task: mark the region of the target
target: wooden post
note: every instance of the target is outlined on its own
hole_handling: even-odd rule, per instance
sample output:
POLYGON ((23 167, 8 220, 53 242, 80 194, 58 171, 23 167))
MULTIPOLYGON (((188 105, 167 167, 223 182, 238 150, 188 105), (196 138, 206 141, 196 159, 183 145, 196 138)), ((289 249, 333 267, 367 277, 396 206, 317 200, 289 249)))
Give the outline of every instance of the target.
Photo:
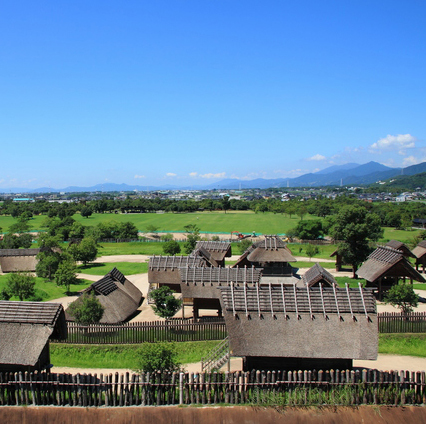
POLYGON ((184 377, 184 373, 182 372, 180 372, 179 377, 179 404, 182 405, 183 405, 183 399, 184 387, 184 383, 183 379, 184 377))

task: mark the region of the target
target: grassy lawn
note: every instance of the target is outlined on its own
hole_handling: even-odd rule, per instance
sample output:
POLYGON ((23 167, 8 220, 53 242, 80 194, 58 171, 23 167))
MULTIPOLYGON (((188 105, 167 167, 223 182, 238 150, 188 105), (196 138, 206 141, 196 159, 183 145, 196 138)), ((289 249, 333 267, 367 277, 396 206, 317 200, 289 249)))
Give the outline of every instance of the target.
MULTIPOLYGON (((48 281, 42 278, 36 277, 36 283, 35 288, 36 292, 34 298, 29 300, 46 301, 63 297, 67 296, 65 289, 65 287, 56 285, 56 283, 48 281)), ((83 279, 78 279, 79 283, 70 286, 70 291, 69 295, 73 295, 89 286, 93 282, 83 279)), ((0 275, 0 291, 6 286, 8 275, 0 275)), ((13 297, 9 300, 20 300, 16 297, 13 297)))
POLYGON ((419 290, 426 290, 426 284, 424 283, 413 283, 413 288, 419 290))
MULTIPOLYGON (((62 366, 84 368, 119 368, 137 369, 138 357, 144 345, 81 345, 59 344, 52 343, 50 345, 52 363, 56 366, 62 366)), ((426 334, 379 334, 379 353, 426 357, 426 334)), ((178 343, 178 360, 182 363, 188 363, 199 362, 203 356, 207 355, 218 343, 217 341, 202 341, 200 342, 186 342, 178 343)))
MULTIPOLYGON (((316 262, 314 256, 311 261, 307 260, 308 261, 300 261, 290 263, 295 267, 298 268, 311 268, 316 262)), ((320 266, 321 266, 326 269, 335 269, 335 263, 323 262, 319 262, 320 266)))
MULTIPOLYGON (((60 344, 50 343, 51 361, 56 366, 76 367, 87 368, 118 368, 136 369, 138 366, 138 358, 143 348, 143 344, 135 345, 76 345, 60 344)), ((199 362, 203 356, 206 356, 218 343, 218 341, 203 341, 199 342, 183 342, 177 344, 178 350, 178 361, 181 363, 188 363, 199 362)))
POLYGON ((115 263, 97 263, 89 264, 86 266, 80 265, 77 270, 77 272, 85 274, 102 276, 108 273, 115 267, 126 276, 135 274, 148 273, 148 262, 141 263, 121 262, 117 262, 115 263))
MULTIPOLYGON (((100 243, 98 250, 98 256, 125 255, 162 255, 164 243, 162 242, 125 242, 121 243, 100 243)), ((183 243, 180 243, 181 248, 181 252, 183 252, 183 243)))
POLYGON ((358 285, 360 282, 363 288, 365 285, 365 280, 363 279, 357 279, 355 280, 350 277, 335 277, 336 280, 339 286, 340 287, 345 288, 345 284, 348 283, 350 288, 357 288, 360 286, 358 285))
POLYGON ((379 334, 379 353, 388 354, 403 355, 423 357, 426 357, 426 336, 425 332, 420 334, 379 334))

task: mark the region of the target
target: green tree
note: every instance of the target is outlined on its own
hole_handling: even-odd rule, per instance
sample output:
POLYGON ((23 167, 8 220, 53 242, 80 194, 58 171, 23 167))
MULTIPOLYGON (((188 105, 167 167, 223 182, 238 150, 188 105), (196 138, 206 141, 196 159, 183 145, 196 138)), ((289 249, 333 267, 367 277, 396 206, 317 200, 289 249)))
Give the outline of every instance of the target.
POLYGON ((152 224, 150 224, 146 226, 146 233, 152 233, 150 234, 154 237, 156 236, 155 232, 158 231, 159 227, 152 224))
POLYGON ((242 254, 253 244, 251 240, 247 238, 242 240, 238 243, 238 247, 241 254, 242 254))
POLYGON ((299 222, 294 232, 295 236, 303 240, 315 240, 323 235, 323 231, 322 222, 319 220, 309 220, 307 221, 299 221, 299 222))
POLYGON ((221 203, 222 211, 223 209, 226 215, 226 211, 230 208, 230 205, 229 196, 227 195, 223 197, 221 203))
POLYGON ((72 224, 71 229, 69 233, 69 238, 72 239, 83 239, 85 235, 85 233, 86 227, 81 224, 81 223, 76 221, 72 224))
POLYGON ((413 311, 413 307, 417 307, 419 299, 419 297, 414 291, 412 285, 403 283, 401 284, 393 285, 389 290, 385 298, 385 302, 390 304, 401 309, 401 313, 405 315, 413 311))
POLYGON ((70 293, 70 284, 75 284, 77 280, 76 273, 76 266, 74 261, 70 256, 66 259, 62 260, 59 264, 56 272, 55 273, 55 281, 58 286, 65 286, 67 293, 70 293))
POLYGON ((75 320, 79 324, 86 325, 98 323, 102 318, 104 312, 104 308, 94 294, 95 293, 90 294, 84 293, 82 296, 72 303, 70 305, 67 311, 75 320))
POLYGON ((187 240, 184 244, 184 249, 186 254, 190 254, 195 248, 196 244, 200 239, 199 234, 200 230, 198 226, 194 224, 190 224, 185 226, 184 227, 184 228, 186 232, 186 236, 187 240))
POLYGON ((14 296, 18 297, 21 302, 35 295, 35 277, 28 273, 13 273, 9 275, 6 285, 5 292, 10 296, 14 296))
POLYGON ((169 319, 175 315, 177 311, 181 308, 182 304, 182 300, 177 298, 173 295, 174 291, 167 286, 163 286, 150 292, 150 295, 155 304, 151 306, 157 316, 167 319, 169 319))
POLYGON ((38 277, 46 278, 50 281, 52 281, 56 272, 61 261, 61 257, 60 253, 50 250, 42 251, 37 255, 38 262, 36 266, 36 273, 38 277))
POLYGON ((179 370, 181 366, 177 359, 177 349, 175 344, 171 343, 144 343, 142 346, 142 351, 138 361, 138 372, 147 372, 162 371, 171 372, 179 370))
POLYGON ((69 251, 75 261, 81 261, 85 266, 89 262, 93 261, 96 258, 98 250, 97 249, 97 244, 94 238, 90 237, 84 237, 80 243, 71 245, 69 248, 69 251))
POLYGON ((375 214, 367 211, 366 207, 347 205, 340 209, 339 213, 328 218, 327 225, 329 235, 336 240, 341 240, 338 244, 338 251, 342 256, 344 261, 352 265, 353 271, 353 278, 356 278, 356 271, 358 267, 368 256, 370 252, 369 241, 377 241, 381 236, 383 231, 380 225, 380 218, 375 214))
POLYGON ((89 218, 91 216, 93 212, 91 207, 87 206, 83 206, 81 209, 80 213, 82 217, 89 218))
POLYGON ((318 246, 312 244, 308 244, 305 250, 306 254, 310 259, 310 260, 319 253, 319 249, 318 246))
POLYGON ((174 240, 172 240, 165 242, 163 245, 163 250, 164 254, 173 256, 179 253, 180 253, 181 249, 179 244, 178 242, 174 240))

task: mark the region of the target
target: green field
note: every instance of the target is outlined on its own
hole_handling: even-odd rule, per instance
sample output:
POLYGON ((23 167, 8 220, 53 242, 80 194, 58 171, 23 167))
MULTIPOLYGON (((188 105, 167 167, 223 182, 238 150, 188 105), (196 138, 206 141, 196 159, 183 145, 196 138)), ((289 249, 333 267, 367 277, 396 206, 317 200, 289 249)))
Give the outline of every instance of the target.
POLYGON ((379 353, 385 354, 406 355, 411 356, 426 357, 426 333, 420 333, 418 334, 379 334, 379 353))
MULTIPOLYGON (((72 284, 70 287, 70 293, 67 295, 65 287, 61 286, 57 286, 55 282, 51 282, 46 280, 42 278, 37 277, 35 287, 36 292, 34 298, 28 300, 46 301, 64 297, 68 295, 74 295, 89 286, 93 282, 83 279, 79 279, 79 284, 72 284)), ((6 286, 8 275, 0 275, 0 292, 6 286)), ((20 300, 16 297, 13 297, 9 300, 20 300)))

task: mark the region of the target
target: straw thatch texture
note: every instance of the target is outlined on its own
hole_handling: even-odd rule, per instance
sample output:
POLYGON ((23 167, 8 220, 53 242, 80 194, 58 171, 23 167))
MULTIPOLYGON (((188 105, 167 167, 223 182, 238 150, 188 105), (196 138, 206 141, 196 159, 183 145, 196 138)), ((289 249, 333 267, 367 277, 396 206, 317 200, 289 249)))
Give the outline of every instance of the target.
POLYGON ((219 265, 217 261, 214 258, 211 252, 206 250, 204 247, 197 247, 191 252, 190 256, 195 257, 200 257, 206 261, 207 266, 218 267, 219 265))
POLYGON ((402 242, 395 240, 391 240, 384 246, 390 247, 397 250, 401 251, 404 255, 406 257, 410 257, 415 258, 415 256, 409 248, 402 242))
POLYGON ((229 334, 231 354, 235 356, 252 357, 295 358, 377 359, 378 332, 375 300, 371 292, 360 289, 317 288, 261 287, 232 287, 220 288, 223 312, 229 334))
POLYGON ((3 273, 12 272, 34 272, 36 268, 38 261, 36 257, 41 249, 0 249, 0 268, 3 273))
POLYGON ((50 364, 48 344, 49 338, 64 339, 67 337, 67 330, 63 308, 61 304, 37 302, 28 302, 0 301, 0 370, 4 370, 13 371, 43 369, 50 364))
POLYGON ((426 240, 423 240, 414 248, 412 252, 418 260, 422 260, 425 258, 426 254, 426 240))
POLYGON ((331 287, 333 284, 337 284, 337 282, 331 274, 321 266, 317 263, 312 267, 307 271, 306 271, 302 278, 303 285, 309 286, 310 287, 317 286, 320 284, 327 285, 331 287))
MULTIPOLYGON (((121 272, 115 268, 101 279, 89 286, 83 293, 94 293, 96 297, 104 308, 104 313, 99 323, 108 323, 112 324, 124 322, 137 311, 142 299, 142 294, 139 289, 130 282, 121 272)), ((74 320, 67 308, 67 320, 74 320)), ((80 298, 74 302, 81 302, 80 298)))
POLYGON ((375 283, 380 279, 386 277, 392 277, 399 278, 406 277, 421 282, 425 282, 425 279, 416 271, 405 257, 401 251, 380 245, 376 250, 372 252, 362 266, 358 269, 357 274, 360 278, 364 278, 371 283, 375 283))
POLYGON ((212 257, 219 265, 224 266, 225 264, 225 257, 231 257, 232 255, 231 246, 231 242, 215 241, 198 241, 196 245, 196 249, 201 247, 210 253, 212 257))

